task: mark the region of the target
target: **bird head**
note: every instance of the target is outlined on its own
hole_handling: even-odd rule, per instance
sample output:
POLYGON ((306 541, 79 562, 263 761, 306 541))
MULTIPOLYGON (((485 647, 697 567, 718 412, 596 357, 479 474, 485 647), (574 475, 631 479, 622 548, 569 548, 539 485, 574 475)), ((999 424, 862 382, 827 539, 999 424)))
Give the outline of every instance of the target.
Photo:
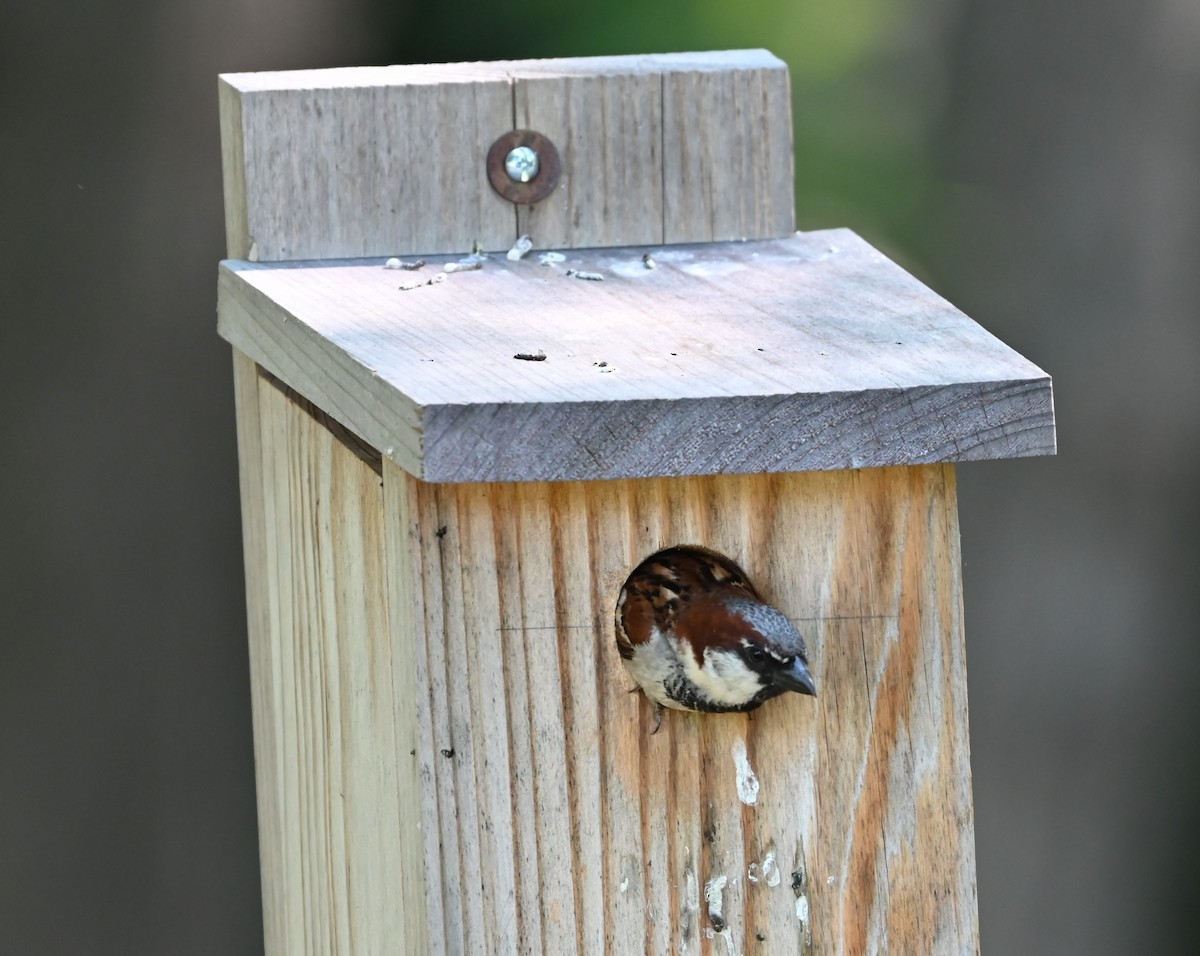
POLYGON ((775 696, 789 691, 816 696, 815 682, 809 670, 804 639, 788 618, 777 609, 739 590, 722 588, 701 596, 679 611, 674 628, 676 649, 684 674, 695 687, 699 698, 710 705, 696 709, 730 710, 748 710, 775 696))
POLYGON ((647 695, 659 705, 679 709, 711 712, 748 711, 787 690, 815 696, 815 683, 809 670, 804 639, 784 614, 762 600, 743 570, 729 558, 703 547, 681 545, 652 554, 631 573, 619 595, 616 611, 617 646, 627 670, 647 695))

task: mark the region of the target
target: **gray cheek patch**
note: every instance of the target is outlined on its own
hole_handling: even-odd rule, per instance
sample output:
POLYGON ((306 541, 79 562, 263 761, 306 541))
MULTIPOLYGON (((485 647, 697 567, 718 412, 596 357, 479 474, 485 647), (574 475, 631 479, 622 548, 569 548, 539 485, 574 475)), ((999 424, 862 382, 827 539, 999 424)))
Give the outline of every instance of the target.
POLYGON ((774 607, 755 601, 735 597, 726 600, 725 604, 729 610, 742 616, 768 643, 773 656, 782 661, 791 656, 805 657, 806 651, 804 639, 788 618, 774 607))

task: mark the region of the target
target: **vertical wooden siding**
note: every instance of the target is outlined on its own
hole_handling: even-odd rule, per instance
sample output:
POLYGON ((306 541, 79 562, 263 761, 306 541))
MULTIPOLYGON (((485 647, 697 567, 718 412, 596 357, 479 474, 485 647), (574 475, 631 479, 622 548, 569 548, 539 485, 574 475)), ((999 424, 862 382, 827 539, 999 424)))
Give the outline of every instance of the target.
POLYGON ((268 949, 272 952, 623 953, 970 953, 978 947, 954 468, 941 465, 858 471, 554 484, 429 485, 363 456, 240 360, 239 393, 256 732, 268 949), (650 707, 626 677, 612 643, 612 613, 618 588, 636 560, 665 545, 690 542, 715 547, 741 562, 764 592, 797 622, 809 639, 820 696, 778 698, 751 715, 705 716, 668 712, 656 736, 650 707))

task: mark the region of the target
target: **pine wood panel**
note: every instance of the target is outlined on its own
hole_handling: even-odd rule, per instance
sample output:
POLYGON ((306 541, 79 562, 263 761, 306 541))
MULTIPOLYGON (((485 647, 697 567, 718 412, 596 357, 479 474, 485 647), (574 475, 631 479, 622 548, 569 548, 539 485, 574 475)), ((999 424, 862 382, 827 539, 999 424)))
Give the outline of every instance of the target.
POLYGON ((575 483, 427 485, 361 447, 324 416, 238 357, 237 374, 267 950, 272 953, 766 953, 971 952, 976 948, 975 887, 956 511, 952 465, 801 474, 575 483), (762 590, 799 624, 809 638, 820 697, 772 700, 751 716, 668 713, 655 736, 651 708, 626 677, 613 643, 612 610, 623 577, 646 553, 683 541, 715 547, 742 563, 762 590))
POLYGON ((974 867, 953 469, 947 466, 817 474, 565 484, 429 485, 384 462, 385 482, 407 489, 409 523, 392 528, 418 550, 430 706, 438 729, 422 745, 423 779, 437 799, 436 839, 441 851, 443 937, 431 936, 434 951, 562 953, 972 952, 976 946, 974 867), (617 588, 635 562, 650 551, 680 541, 709 544, 735 557, 809 636, 821 694, 816 700, 792 696, 769 703, 752 716, 669 714, 653 737, 650 706, 630 688, 613 645, 611 616, 617 588), (739 798, 736 754, 741 753, 760 784, 753 806, 739 798))
POLYGON ((409 808, 419 806, 413 624, 399 572, 394 597, 407 611, 395 619, 399 635, 389 630, 389 569, 397 571, 405 557, 385 554, 384 504, 378 457, 340 439, 319 412, 293 399, 240 355, 235 364, 242 480, 265 938, 268 953, 428 953, 420 817, 409 808))
POLYGON ((318 263, 282 266, 225 263, 219 279, 219 330, 227 339, 417 476, 436 481, 585 479, 714 473, 826 469, 1010 457, 1054 452, 1052 385, 1045 374, 847 230, 830 230, 773 240, 654 249, 657 269, 644 268, 641 248, 574 252, 564 266, 600 271, 604 282, 580 282, 530 260, 491 259, 480 271, 455 274, 437 285, 401 293, 397 274, 378 263, 318 263), (513 356, 541 350, 546 361, 519 361, 513 356))

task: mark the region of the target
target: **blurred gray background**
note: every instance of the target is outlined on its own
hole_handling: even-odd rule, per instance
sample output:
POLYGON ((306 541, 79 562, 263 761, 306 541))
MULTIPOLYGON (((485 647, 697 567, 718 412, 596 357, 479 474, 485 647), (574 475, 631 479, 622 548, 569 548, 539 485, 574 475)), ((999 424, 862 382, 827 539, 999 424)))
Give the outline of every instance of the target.
POLYGON ((229 349, 215 337, 215 281, 223 234, 215 74, 227 71, 449 60, 767 46, 792 66, 800 228, 851 226, 1054 375, 1061 438, 1058 458, 964 465, 960 470, 981 928, 985 954, 1193 953, 1200 845, 1200 705, 1197 640, 1200 431, 1200 8, 1196 0, 673 0, 613 0, 584 8, 561 2, 414 4, 376 0, 119 0, 111 3, 8 1, 0 11, 0 949, 0 953, 231 954, 262 950, 229 349))

